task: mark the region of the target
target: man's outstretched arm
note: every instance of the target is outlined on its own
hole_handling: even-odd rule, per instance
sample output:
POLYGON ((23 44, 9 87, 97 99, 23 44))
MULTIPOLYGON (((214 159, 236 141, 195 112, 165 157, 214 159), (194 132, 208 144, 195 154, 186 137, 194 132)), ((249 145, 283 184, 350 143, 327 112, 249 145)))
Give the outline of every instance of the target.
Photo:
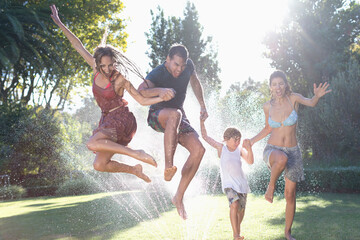
POLYGON ((190 82, 195 95, 199 103, 201 108, 200 113, 201 119, 206 120, 208 116, 207 110, 206 107, 204 100, 203 93, 203 89, 199 79, 198 78, 196 73, 195 70, 191 76, 190 81, 190 82))
POLYGON ((150 81, 146 79, 145 78, 144 82, 139 85, 138 90, 142 96, 147 97, 155 97, 159 96, 160 97, 166 101, 170 100, 171 99, 175 96, 175 91, 171 88, 156 88, 154 84, 150 81))

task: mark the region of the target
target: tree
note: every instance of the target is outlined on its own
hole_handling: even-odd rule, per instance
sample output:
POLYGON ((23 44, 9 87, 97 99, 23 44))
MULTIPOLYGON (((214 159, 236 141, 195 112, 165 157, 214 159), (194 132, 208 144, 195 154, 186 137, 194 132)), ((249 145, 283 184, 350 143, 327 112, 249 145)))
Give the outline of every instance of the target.
POLYGON ((66 165, 62 163, 61 151, 64 150, 57 119, 53 117, 50 111, 46 109, 36 109, 31 108, 27 109, 19 104, 12 104, 11 106, 3 104, 0 108, 1 123, 0 140, 1 153, 0 154, 0 173, 10 175, 12 183, 23 184, 27 179, 35 177, 43 182, 52 183, 66 172, 66 165))
POLYGON ((237 82, 232 84, 224 97, 220 100, 219 104, 221 109, 221 117, 223 122, 228 126, 234 125, 242 128, 246 127, 248 129, 261 128, 263 125, 262 110, 262 106, 267 99, 269 99, 269 95, 268 86, 266 82, 260 83, 261 82, 256 82, 250 78, 243 83, 237 82))
POLYGON ((312 108, 305 108, 303 118, 299 123, 301 129, 306 129, 306 131, 300 131, 301 142, 304 149, 311 149, 313 160, 320 160, 333 161, 337 159, 344 160, 348 163, 356 163, 360 152, 360 126, 359 122, 360 116, 360 106, 359 108, 360 97, 359 93, 360 89, 360 70, 359 65, 355 60, 347 64, 346 70, 335 77, 332 81, 332 93, 326 96, 326 101, 324 100, 318 105, 316 109, 312 108))
POLYGON ((220 71, 217 59, 217 51, 211 46, 212 38, 208 36, 206 40, 202 39, 202 34, 203 28, 198 20, 198 13, 194 5, 187 1, 187 5, 184 11, 184 18, 169 17, 165 19, 163 10, 159 7, 157 16, 153 11, 151 11, 152 19, 151 29, 145 34, 147 38, 147 42, 150 46, 150 50, 147 54, 151 60, 150 66, 154 68, 164 62, 171 45, 175 43, 179 43, 183 44, 188 48, 190 56, 196 66, 196 70, 203 85, 206 95, 212 92, 219 92, 221 85, 221 81, 218 75, 220 71))
POLYGON ((360 5, 354 1, 332 0, 295 0, 291 2, 289 16, 286 20, 281 28, 279 32, 271 32, 264 41, 269 51, 265 54, 272 60, 271 66, 286 71, 294 90, 305 95, 311 90, 313 83, 319 83, 330 79, 346 69, 347 63, 351 57, 356 57, 359 53, 355 51, 351 51, 351 46, 359 42, 360 26, 360 5))
POLYGON ((328 160, 350 156, 356 156, 359 152, 359 141, 356 135, 359 131, 358 120, 359 82, 358 70, 360 66, 359 38, 360 34, 360 5, 354 1, 332 0, 293 0, 290 9, 289 17, 284 23, 279 32, 271 32, 265 40, 268 51, 267 56, 272 59, 271 66, 286 71, 294 91, 299 92, 306 96, 311 97, 314 83, 318 84, 325 81, 331 82, 331 88, 333 92, 325 96, 315 108, 300 108, 299 131, 299 141, 305 153, 309 151, 316 160, 328 160))
MULTIPOLYGON (((71 99, 71 90, 76 87, 88 85, 91 74, 91 70, 86 63, 72 47, 60 30, 54 24, 50 17, 49 2, 44 0, 17 1, 13 0, 1 1, 0 26, 2 30, 0 34, 0 69, 1 73, 0 92, 0 101, 4 104, 11 102, 20 102, 24 105, 31 104, 35 106, 40 105, 57 110, 63 109, 65 102, 71 99)), ((80 39, 88 50, 92 50, 100 43, 106 24, 110 31, 107 42, 125 50, 127 35, 124 31, 124 24, 118 13, 124 8, 120 0, 108 1, 102 1, 98 0, 90 1, 73 0, 64 2, 65 1, 56 0, 51 2, 56 4, 64 22, 80 39)))
POLYGON ((14 1, 5 1, 0 3, 2 10, 0 14, 1 22, 0 26, 2 30, 0 34, 0 40, 1 44, 0 53, 0 69, 1 73, 0 92, 0 100, 3 105, 10 101, 18 102, 19 101, 26 105, 29 102, 32 95, 42 78, 48 78, 61 71, 62 64, 61 59, 56 50, 59 46, 44 24, 43 20, 34 7, 31 7, 27 4, 23 5, 14 1))

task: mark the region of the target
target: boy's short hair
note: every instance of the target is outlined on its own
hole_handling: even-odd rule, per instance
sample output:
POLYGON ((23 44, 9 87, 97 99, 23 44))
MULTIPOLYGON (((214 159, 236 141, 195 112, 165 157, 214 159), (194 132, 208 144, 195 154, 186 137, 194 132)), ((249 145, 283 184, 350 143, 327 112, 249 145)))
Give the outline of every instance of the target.
POLYGON ((229 140, 231 138, 241 138, 241 134, 239 130, 235 128, 231 127, 230 127, 226 129, 223 135, 224 140, 229 140))

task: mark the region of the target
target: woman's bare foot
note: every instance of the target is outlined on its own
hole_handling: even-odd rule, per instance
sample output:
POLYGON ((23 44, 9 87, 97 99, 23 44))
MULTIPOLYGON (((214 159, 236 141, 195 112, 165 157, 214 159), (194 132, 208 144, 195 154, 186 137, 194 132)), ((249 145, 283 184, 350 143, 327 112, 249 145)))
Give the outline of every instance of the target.
POLYGON ((180 217, 184 220, 188 219, 187 218, 187 214, 185 210, 185 207, 184 207, 182 199, 180 200, 178 200, 176 194, 172 199, 172 203, 176 206, 177 210, 178 213, 180 217))
POLYGON ((233 240, 244 240, 244 237, 242 236, 238 236, 233 238, 235 239, 233 240))
POLYGON ((265 194, 265 198, 268 202, 272 203, 273 201, 273 197, 275 188, 270 186, 271 185, 268 185, 267 190, 265 194))
POLYGON ((135 150, 136 152, 136 156, 135 158, 139 160, 149 164, 155 167, 157 167, 157 164, 153 157, 145 152, 144 150, 135 150))
POLYGON ((295 240, 297 239, 293 238, 290 232, 286 233, 285 232, 285 236, 287 240, 295 240))
POLYGON ((134 175, 135 175, 140 178, 144 180, 144 181, 149 183, 150 182, 151 182, 150 178, 142 172, 142 166, 139 164, 138 164, 134 166, 134 175))
POLYGON ((285 238, 288 240, 296 240, 292 235, 291 237, 291 232, 285 232, 285 238))
POLYGON ((167 181, 171 181, 177 170, 177 167, 175 166, 170 167, 172 168, 166 168, 164 171, 164 180, 167 181))

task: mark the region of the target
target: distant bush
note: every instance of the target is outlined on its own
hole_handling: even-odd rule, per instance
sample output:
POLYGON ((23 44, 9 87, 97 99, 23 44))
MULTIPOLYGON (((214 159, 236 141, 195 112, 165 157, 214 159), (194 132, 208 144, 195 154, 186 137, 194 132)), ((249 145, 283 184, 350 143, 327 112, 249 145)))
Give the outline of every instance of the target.
MULTIPOLYGON (((305 180, 297 184, 297 192, 345 192, 349 193, 360 192, 360 167, 331 167, 329 168, 312 168, 304 169, 305 180)), ((198 176, 202 179, 203 185, 202 189, 209 194, 221 194, 222 192, 221 186, 220 171, 219 167, 214 165, 209 165, 204 167, 199 171, 198 176)), ((247 173, 247 177, 250 189, 254 193, 262 194, 266 191, 270 178, 270 172, 264 164, 257 165, 252 172, 247 173)), ((276 193, 283 194, 285 187, 285 183, 283 173, 279 178, 276 184, 276 193)))
POLYGON ((36 187, 27 187, 27 197, 34 197, 47 196, 51 196, 55 195, 57 188, 56 186, 38 186, 36 187))
POLYGON ((198 175, 201 179, 203 183, 202 190, 209 194, 222 194, 222 190, 220 172, 219 166, 209 164, 204 166, 199 170, 198 175))
POLYGON ((309 191, 332 192, 360 192, 360 167, 334 167, 332 168, 322 168, 306 169, 305 171, 306 179, 307 180, 298 185, 301 191, 309 191))
MULTIPOLYGON (((298 183, 297 190, 299 192, 345 192, 349 193, 360 192, 360 167, 333 167, 329 168, 312 168, 304 170, 305 177, 305 181, 298 183)), ((248 178, 250 187, 252 192, 259 193, 265 193, 270 177, 270 172, 266 169, 262 169, 260 170, 249 174, 248 178)), ((279 179, 276 184, 276 193, 284 193, 285 183, 284 179, 282 175, 279 179)))
POLYGON ((18 199, 24 197, 26 194, 26 189, 21 186, 13 185, 9 185, 11 186, 4 187, 0 187, 0 199, 4 199, 2 200, 9 199, 18 199))
POLYGON ((312 153, 312 161, 327 162, 331 161, 335 158, 347 158, 353 160, 356 164, 360 151, 360 109, 359 105, 360 99, 360 69, 358 63, 353 62, 348 64, 347 70, 333 78, 331 82, 331 86, 332 92, 328 94, 319 102, 315 108, 306 107, 300 111, 299 125, 298 134, 302 149, 312 153))
POLYGON ((81 195, 84 194, 88 194, 97 193, 102 191, 101 188, 98 183, 90 178, 84 178, 80 179, 68 180, 61 184, 55 193, 58 196, 81 195))

